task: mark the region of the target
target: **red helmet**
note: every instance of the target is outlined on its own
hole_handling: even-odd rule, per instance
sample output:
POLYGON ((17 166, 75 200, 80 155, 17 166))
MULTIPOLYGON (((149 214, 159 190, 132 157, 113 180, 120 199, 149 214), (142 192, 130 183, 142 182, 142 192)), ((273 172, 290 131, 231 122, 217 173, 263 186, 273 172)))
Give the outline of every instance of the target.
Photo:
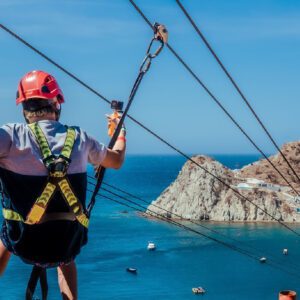
POLYGON ((17 93, 16 102, 17 105, 28 100, 36 98, 39 99, 46 99, 50 100, 56 97, 58 103, 60 104, 64 102, 64 97, 62 92, 55 78, 50 74, 43 71, 31 71, 24 76, 21 80, 19 84, 17 93))

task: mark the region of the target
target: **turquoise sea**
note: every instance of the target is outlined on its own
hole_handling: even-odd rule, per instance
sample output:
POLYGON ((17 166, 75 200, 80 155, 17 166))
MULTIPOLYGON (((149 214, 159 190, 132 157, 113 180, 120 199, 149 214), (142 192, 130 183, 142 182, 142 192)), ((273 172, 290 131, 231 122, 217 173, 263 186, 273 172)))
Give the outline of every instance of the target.
MULTIPOLYGON (((278 224, 248 224, 204 223, 209 227, 235 239, 234 245, 248 250, 247 244, 256 248, 250 250, 258 256, 272 257, 276 264, 274 268, 267 264, 262 264, 257 261, 198 235, 162 221, 144 218, 132 209, 105 199, 98 199, 91 220, 88 245, 84 247, 77 260, 79 283, 79 299, 143 299, 148 300, 175 299, 194 299, 198 297, 213 300, 269 300, 278 299, 278 291, 285 289, 291 289, 300 293, 300 238, 288 231, 278 224), (201 286, 208 292, 203 296, 193 295, 191 288, 201 286), (157 244, 157 251, 147 251, 148 240, 157 244), (137 268, 137 275, 126 272, 127 267, 137 268), (286 257, 282 255, 282 248, 288 248, 289 253, 286 257)), ((129 155, 123 168, 118 171, 109 170, 105 181, 151 202, 174 180, 185 161, 182 157, 169 155, 159 156, 129 155)), ((25 290, 30 271, 30 266, 23 264, 20 259, 12 257, 6 272, 0 279, 0 299, 24 299, 25 290)), ((238 168, 259 158, 254 155, 214 155, 219 161, 231 168, 238 168)), ((48 271, 49 291, 49 299, 60 299, 55 268, 48 271)), ((208 234, 209 232, 185 221, 184 225, 191 227, 208 234)), ((216 238, 229 242, 226 238, 212 234, 216 238)), ((300 226, 292 228, 300 232, 300 226)), ((128 197, 137 202, 138 200, 128 197)))

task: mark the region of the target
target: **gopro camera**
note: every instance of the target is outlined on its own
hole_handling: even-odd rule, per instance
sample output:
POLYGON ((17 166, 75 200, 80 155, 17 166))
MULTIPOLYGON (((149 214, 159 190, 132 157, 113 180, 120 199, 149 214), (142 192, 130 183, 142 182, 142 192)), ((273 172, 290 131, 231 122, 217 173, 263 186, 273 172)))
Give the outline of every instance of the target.
POLYGON ((111 109, 118 111, 119 111, 121 112, 123 108, 123 102, 121 101, 116 100, 112 100, 111 103, 111 109))

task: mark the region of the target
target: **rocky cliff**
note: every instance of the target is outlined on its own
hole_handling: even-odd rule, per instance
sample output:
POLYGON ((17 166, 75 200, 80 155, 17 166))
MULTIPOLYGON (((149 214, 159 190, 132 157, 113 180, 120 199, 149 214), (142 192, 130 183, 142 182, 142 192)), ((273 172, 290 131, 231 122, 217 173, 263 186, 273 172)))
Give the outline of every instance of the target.
MULTIPOLYGON (((264 159, 245 167, 240 170, 240 175, 243 177, 254 177, 275 184, 288 185, 286 181, 282 178, 285 177, 294 188, 299 191, 300 182, 296 176, 286 162, 281 154, 277 153, 276 155, 268 157, 269 159, 275 167, 279 170, 283 177, 278 174, 278 173, 271 165, 266 159, 264 159)), ((284 155, 294 170, 298 177, 300 176, 300 142, 294 142, 285 144, 282 148, 281 151, 284 155)))
MULTIPOLYGON (((148 208, 148 212, 153 211, 171 218, 178 218, 198 220, 227 221, 270 221, 274 220, 271 216, 286 222, 300 222, 300 215, 297 211, 297 206, 300 207, 292 190, 276 171, 269 164, 266 160, 261 160, 245 167, 239 170, 231 170, 227 168, 220 163, 206 156, 199 155, 192 158, 199 166, 190 161, 186 162, 175 181, 167 188, 163 192, 148 208), (228 185, 239 192, 244 198, 239 195, 227 186, 228 185), (221 178, 227 185, 225 185, 215 177, 221 178), (258 208, 265 210, 267 214, 258 208), (206 169, 210 174, 203 170, 206 169)), ((300 142, 285 144, 281 150, 287 158, 296 172, 300 175, 300 142)), ((270 160, 287 179, 292 185, 296 189, 300 186, 295 175, 290 170, 280 154, 269 157, 270 160)))

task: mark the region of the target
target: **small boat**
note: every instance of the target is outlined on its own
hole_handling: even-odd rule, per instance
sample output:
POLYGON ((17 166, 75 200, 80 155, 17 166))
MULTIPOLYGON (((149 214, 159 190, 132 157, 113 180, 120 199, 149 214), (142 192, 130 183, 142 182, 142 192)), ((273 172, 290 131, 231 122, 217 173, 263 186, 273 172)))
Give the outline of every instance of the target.
POLYGON ((148 242, 147 250, 148 249, 150 251, 152 251, 156 249, 156 247, 155 243, 151 242, 148 242))
POLYGON ((128 267, 127 269, 126 267, 126 271, 130 273, 137 274, 137 269, 135 268, 128 267))
POLYGON ((260 260, 261 263, 265 263, 267 259, 265 258, 267 257, 261 257, 260 260))
POLYGON ((284 249, 283 250, 283 255, 288 255, 288 249, 286 248, 284 249))
POLYGON ((192 287, 192 292, 195 294, 204 294, 206 291, 205 292, 204 288, 200 287, 194 287, 193 289, 192 287))

